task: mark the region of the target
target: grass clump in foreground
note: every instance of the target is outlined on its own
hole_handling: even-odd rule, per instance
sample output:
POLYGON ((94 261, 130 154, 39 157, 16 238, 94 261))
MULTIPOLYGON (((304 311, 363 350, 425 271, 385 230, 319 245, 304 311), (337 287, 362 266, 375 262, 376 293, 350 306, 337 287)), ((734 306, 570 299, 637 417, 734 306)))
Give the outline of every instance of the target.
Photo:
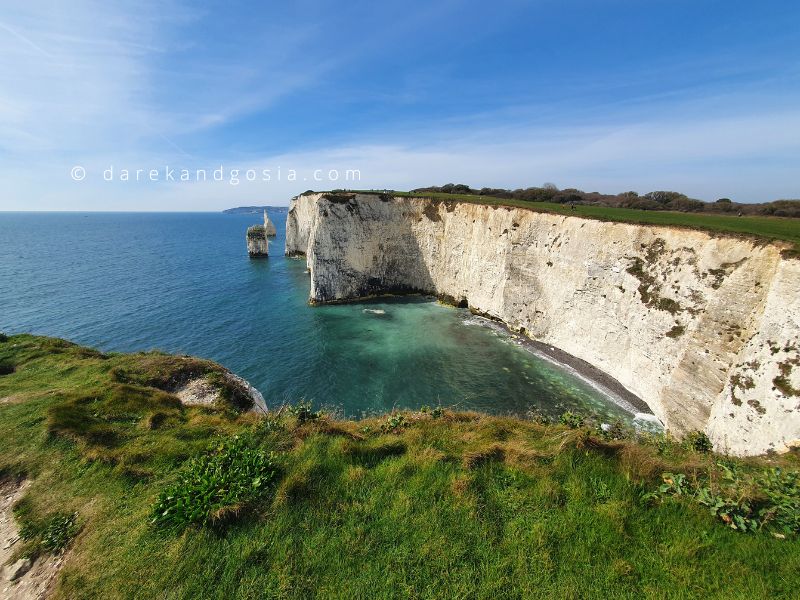
POLYGON ((358 421, 338 420, 304 405, 258 417, 225 407, 186 407, 170 402, 171 392, 144 383, 172 381, 185 362, 165 355, 105 355, 56 340, 13 335, 0 344, 0 359, 15 364, 15 372, 0 378, 0 469, 9 477, 27 476, 31 484, 16 510, 19 522, 31 531, 31 540, 68 539, 65 562, 55 590, 56 598, 693 598, 794 598, 800 580, 800 542, 797 535, 797 458, 793 455, 740 461, 701 450, 705 444, 632 434, 622 426, 600 431, 590 419, 567 418, 564 424, 445 410, 395 413, 358 421), (725 506, 713 513, 703 488, 717 498, 747 504, 761 526, 732 530, 723 515, 734 516, 725 506), (90 428, 66 427, 58 410, 65 405, 101 420, 90 428), (663 486, 665 473, 680 481, 681 494, 663 486), (94 437, 88 431, 102 423, 114 435, 94 437), (143 374, 120 383, 119 369, 143 374), (167 415, 153 428, 153 412, 167 415), (730 481, 720 463, 736 475, 730 481))
POLYGON ((180 528, 193 524, 217 524, 235 516, 243 506, 263 495, 276 475, 272 454, 253 445, 247 437, 235 436, 215 443, 209 451, 191 460, 182 470, 177 481, 161 493, 155 506, 152 523, 160 527, 180 528))

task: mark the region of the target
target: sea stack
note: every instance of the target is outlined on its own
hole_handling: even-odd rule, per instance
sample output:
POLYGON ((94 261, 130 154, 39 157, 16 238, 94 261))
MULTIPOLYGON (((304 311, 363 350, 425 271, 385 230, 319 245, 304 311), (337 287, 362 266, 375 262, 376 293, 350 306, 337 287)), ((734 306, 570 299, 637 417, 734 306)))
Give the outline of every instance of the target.
POLYGON ((276 226, 270 220, 267 214, 267 210, 264 210, 264 225, 265 233, 267 237, 275 237, 277 234, 276 226))
POLYGON ((254 225, 248 228, 246 234, 246 239, 248 254, 250 258, 264 258, 268 257, 268 251, 269 243, 267 237, 269 235, 267 225, 271 226, 274 232, 275 226, 269 221, 265 210, 264 217, 265 221, 264 225, 254 225))

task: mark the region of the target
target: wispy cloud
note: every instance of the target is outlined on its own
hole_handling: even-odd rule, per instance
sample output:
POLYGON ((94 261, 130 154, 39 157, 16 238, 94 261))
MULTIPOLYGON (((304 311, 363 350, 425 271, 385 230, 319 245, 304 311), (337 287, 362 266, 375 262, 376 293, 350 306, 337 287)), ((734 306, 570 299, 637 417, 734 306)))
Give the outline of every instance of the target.
POLYGON ((628 63, 613 53, 592 64, 592 42, 575 35, 576 52, 560 46, 562 36, 537 19, 536 7, 550 3, 505 3, 490 12, 480 3, 436 2, 414 11, 402 2, 344 4, 310 0, 278 12, 266 5, 244 3, 235 10, 211 3, 198 8, 182 0, 56 3, 32 0, 3 11, 0 29, 0 209, 218 209, 234 202, 282 202, 306 188, 349 187, 304 180, 239 184, 109 184, 97 178, 105 167, 160 168, 166 164, 193 168, 292 168, 307 174, 316 169, 360 169, 364 180, 355 187, 406 188, 452 181, 499 187, 536 185, 546 181, 602 191, 677 189, 706 200, 722 195, 750 202, 799 195, 795 174, 800 170, 800 72, 792 60, 774 61, 786 39, 775 36, 756 44, 758 53, 724 47, 709 53, 682 47, 639 59, 648 50, 637 43, 628 63), (91 176, 79 184, 69 180, 69 169, 79 163, 91 176), (534 23, 537 35, 521 40, 513 32, 534 23))

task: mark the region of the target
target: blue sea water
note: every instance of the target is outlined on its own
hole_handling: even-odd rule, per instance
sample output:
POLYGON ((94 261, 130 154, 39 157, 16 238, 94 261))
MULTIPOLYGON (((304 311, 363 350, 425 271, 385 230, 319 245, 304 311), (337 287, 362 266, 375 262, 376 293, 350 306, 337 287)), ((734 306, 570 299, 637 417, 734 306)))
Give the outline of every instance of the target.
POLYGON ((429 299, 412 297, 314 308, 308 305, 309 279, 304 260, 284 258, 285 211, 270 213, 279 233, 271 243, 269 259, 248 260, 244 238, 246 227, 260 221, 260 215, 231 215, 207 213, 0 213, 0 330, 10 333, 26 332, 61 337, 108 351, 162 350, 208 357, 221 363, 254 384, 272 405, 304 399, 341 409, 348 416, 400 408, 440 405, 498 413, 523 413, 532 408, 555 416, 567 410, 590 410, 614 419, 632 417, 582 379, 520 346, 510 335, 464 310, 443 306, 429 299))

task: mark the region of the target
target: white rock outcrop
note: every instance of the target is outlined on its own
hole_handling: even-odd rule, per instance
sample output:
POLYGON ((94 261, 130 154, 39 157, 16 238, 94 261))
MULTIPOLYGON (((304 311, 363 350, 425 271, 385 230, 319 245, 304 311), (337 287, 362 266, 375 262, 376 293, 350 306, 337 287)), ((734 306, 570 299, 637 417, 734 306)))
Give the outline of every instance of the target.
POLYGON ((266 209, 264 212, 264 225, 265 233, 267 237, 275 237, 277 234, 277 230, 275 224, 269 219, 266 209))
POLYGON ((435 294, 495 318, 530 337, 558 347, 602 369, 647 403, 658 418, 676 435, 704 429, 719 450, 744 455, 786 450, 800 441, 800 260, 782 256, 781 246, 689 229, 605 222, 514 208, 369 194, 307 194, 292 200, 287 219, 286 255, 305 255, 311 276, 311 302, 335 302, 388 292, 413 291, 435 294))
POLYGON ((251 258, 257 258, 268 257, 269 253, 269 244, 264 225, 255 225, 248 228, 246 234, 246 239, 248 254, 251 258))

